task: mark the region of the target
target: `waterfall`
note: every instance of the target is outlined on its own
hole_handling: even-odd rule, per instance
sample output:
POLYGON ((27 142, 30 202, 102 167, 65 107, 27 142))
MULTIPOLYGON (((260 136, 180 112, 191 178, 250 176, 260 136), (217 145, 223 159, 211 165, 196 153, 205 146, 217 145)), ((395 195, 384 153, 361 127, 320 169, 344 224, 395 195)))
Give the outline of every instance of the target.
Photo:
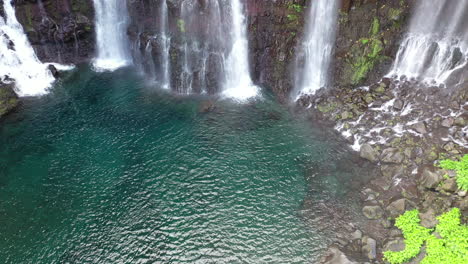
POLYGON ((203 93, 212 94, 219 94, 225 98, 229 97, 238 100, 243 100, 257 95, 258 89, 253 83, 250 76, 248 57, 247 22, 244 14, 245 10, 241 0, 191 0, 171 1, 164 0, 148 3, 139 1, 129 3, 131 17, 129 33, 132 44, 132 54, 136 66, 153 81, 157 83, 158 87, 168 88, 181 94, 203 93), (155 19, 145 19, 139 16, 142 11, 148 16, 155 19))
POLYGON ((248 43, 246 30, 247 28, 246 19, 243 13, 243 7, 240 0, 231 0, 231 13, 232 25, 230 36, 231 34, 232 47, 225 63, 226 75, 224 87, 222 94, 227 97, 239 100, 243 100, 254 97, 258 94, 258 88, 253 84, 250 75, 248 56, 248 43))
POLYGON ((53 76, 48 69, 48 65, 41 63, 35 53, 24 32, 22 27, 16 18, 15 11, 9 0, 5 0, 3 3, 5 18, 0 17, 0 81, 8 82, 10 77, 15 81, 16 91, 19 96, 30 96, 46 94, 54 80, 53 76))
POLYGON ((296 77, 295 90, 293 94, 294 99, 298 99, 302 95, 313 94, 319 89, 327 86, 329 81, 329 70, 332 58, 333 46, 334 46, 337 23, 339 0, 317 0, 311 1, 310 12, 307 21, 305 35, 299 53, 296 64, 296 77))
POLYGON ((120 0, 94 0, 96 23, 96 31, 97 55, 94 61, 94 67, 99 70, 114 70, 130 63, 130 57, 127 51, 128 43, 127 36, 128 16, 127 12, 126 1, 120 0))
POLYGON ((170 89, 170 71, 169 52, 170 44, 171 40, 168 34, 168 11, 167 2, 168 1, 164 0, 162 4, 161 13, 161 28, 160 28, 162 43, 162 59, 163 63, 162 68, 162 88, 166 89, 170 89))
POLYGON ((467 65, 468 59, 468 14, 468 0, 419 0, 410 23, 409 32, 401 44, 389 76, 398 77, 406 76, 408 78, 415 78, 423 82, 439 84, 445 84, 449 78, 453 73, 467 65))

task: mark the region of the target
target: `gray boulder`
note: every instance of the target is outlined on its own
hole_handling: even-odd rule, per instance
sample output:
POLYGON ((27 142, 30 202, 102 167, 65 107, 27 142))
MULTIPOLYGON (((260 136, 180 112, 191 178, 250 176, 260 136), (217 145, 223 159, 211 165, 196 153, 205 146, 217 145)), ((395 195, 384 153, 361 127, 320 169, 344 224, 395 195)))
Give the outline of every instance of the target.
POLYGON ((422 173, 420 182, 422 186, 428 189, 433 189, 437 187, 442 180, 443 178, 441 175, 435 172, 433 172, 427 168, 422 172, 422 173))
POLYGON ((376 240, 373 239, 369 237, 365 236, 362 240, 363 244, 362 251, 369 260, 375 260, 377 256, 377 251, 376 249, 377 245, 376 240))
POLYGON ((381 161, 387 163, 393 163, 398 164, 402 163, 404 159, 404 155, 397 150, 399 149, 393 148, 388 148, 384 150, 383 151, 381 157, 381 161))
POLYGON ((436 218, 436 214, 434 210, 431 208, 429 208, 426 212, 422 213, 419 213, 419 216, 421 220, 420 224, 425 227, 428 228, 433 228, 437 225, 438 221, 436 218))
POLYGON ((374 149, 371 145, 367 144, 365 144, 361 146, 360 152, 360 156, 363 158, 368 160, 372 162, 378 162, 379 160, 379 155, 378 151, 374 149))
POLYGON ((417 132, 422 134, 426 134, 427 133, 427 129, 425 124, 424 122, 420 122, 418 123, 417 123, 411 126, 411 128, 417 132))
POLYGON ((394 218, 398 217, 399 216, 405 212, 406 206, 406 199, 402 198, 403 199, 399 199, 389 204, 386 209, 390 216, 394 218))

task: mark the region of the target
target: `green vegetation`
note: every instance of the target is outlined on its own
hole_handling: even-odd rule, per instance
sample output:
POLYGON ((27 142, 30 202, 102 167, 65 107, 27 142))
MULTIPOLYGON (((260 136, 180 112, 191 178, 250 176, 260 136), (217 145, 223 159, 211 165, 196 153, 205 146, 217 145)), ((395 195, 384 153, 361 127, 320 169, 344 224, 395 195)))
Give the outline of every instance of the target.
POLYGON ((421 226, 420 223, 419 213, 418 210, 407 211, 407 212, 396 219, 395 226, 399 228, 403 233, 405 240, 405 250, 397 252, 390 251, 384 252, 384 256, 386 260, 393 264, 400 264, 406 262, 410 260, 419 254, 421 248, 425 241, 429 238, 431 230, 421 226))
POLYGON ((288 20, 292 21, 296 21, 298 18, 299 17, 295 14, 288 14, 287 16, 288 20))
POLYGON ((182 19, 178 19, 177 22, 177 26, 180 32, 185 33, 186 31, 185 25, 185 21, 182 19))
POLYGON ((287 17, 290 22, 298 22, 301 14, 304 8, 303 6, 298 4, 294 4, 290 3, 287 7, 288 11, 287 17))
POLYGON ((462 190, 468 191, 468 154, 467 154, 462 157, 460 161, 455 161, 447 159, 440 162, 440 167, 447 170, 454 170, 456 173, 456 180, 458 187, 462 190))
POLYGON ((383 59, 382 53, 383 47, 383 43, 380 39, 379 33, 380 31, 380 21, 375 17, 369 30, 370 38, 361 38, 358 43, 353 46, 352 51, 353 57, 347 62, 351 64, 352 71, 351 82, 353 85, 357 85, 366 78, 368 73, 373 69, 375 65, 383 59))
POLYGON ((298 13, 302 12, 304 7, 302 5, 296 4, 290 4, 288 7, 288 9, 296 11, 298 13))
POLYGON ((409 211, 397 218, 395 225, 402 230, 405 241, 405 250, 397 252, 390 251, 384 252, 384 259, 393 264, 399 264, 407 262, 418 255, 424 242, 426 242, 426 255, 420 264, 443 264, 468 263, 468 226, 461 224, 461 214, 459 208, 455 208, 437 218, 439 222, 434 230, 426 228, 420 225, 420 219, 418 210, 409 211))

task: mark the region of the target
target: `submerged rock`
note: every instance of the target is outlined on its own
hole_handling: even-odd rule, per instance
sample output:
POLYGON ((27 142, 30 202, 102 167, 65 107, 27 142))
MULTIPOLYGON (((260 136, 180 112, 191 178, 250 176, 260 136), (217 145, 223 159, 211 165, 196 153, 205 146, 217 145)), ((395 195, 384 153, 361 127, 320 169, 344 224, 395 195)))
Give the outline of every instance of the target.
POLYGON ((363 213, 368 219, 375 220, 382 218, 382 217, 384 213, 383 209, 379 206, 375 205, 376 206, 364 206, 362 210, 363 213))

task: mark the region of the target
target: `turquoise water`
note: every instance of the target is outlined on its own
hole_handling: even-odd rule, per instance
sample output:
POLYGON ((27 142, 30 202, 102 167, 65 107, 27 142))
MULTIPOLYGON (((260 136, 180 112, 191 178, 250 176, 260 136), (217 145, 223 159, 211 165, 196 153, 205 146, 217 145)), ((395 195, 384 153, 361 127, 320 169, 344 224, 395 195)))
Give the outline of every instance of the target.
POLYGON ((148 85, 128 68, 112 73, 96 73, 82 66, 67 77, 46 97, 26 99, 17 112, 0 121, 0 263, 300 263, 313 263, 329 240, 330 227, 341 224, 335 209, 352 206, 352 185, 358 186, 362 175, 354 172, 354 160, 343 143, 330 139, 323 130, 300 117, 296 117, 265 94, 263 100, 242 104, 200 96, 177 96, 162 92, 148 85), (202 111, 209 100, 213 100, 214 110, 202 111))

